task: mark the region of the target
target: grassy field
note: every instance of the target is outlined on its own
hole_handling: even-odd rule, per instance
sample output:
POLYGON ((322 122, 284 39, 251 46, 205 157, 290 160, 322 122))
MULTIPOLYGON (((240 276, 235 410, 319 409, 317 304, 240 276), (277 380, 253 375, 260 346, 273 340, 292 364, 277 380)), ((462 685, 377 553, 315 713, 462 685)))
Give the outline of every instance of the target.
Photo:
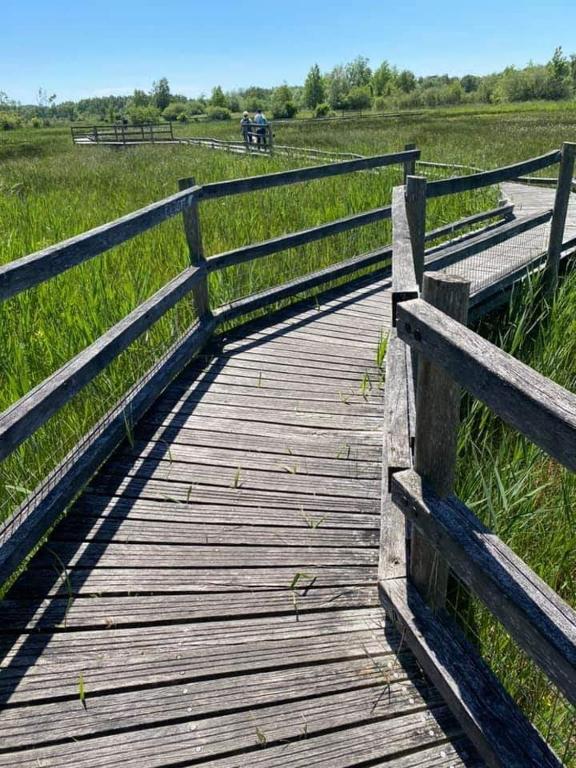
MULTIPOLYGON (((102 148, 73 148, 66 128, 8 133, 0 136, 0 261, 10 261, 121 215, 175 191, 178 177, 196 176, 198 183, 269 172, 309 162, 301 158, 242 157, 187 147, 144 147, 124 153, 102 148)), ((188 264, 181 222, 174 220, 0 307, 0 323, 5 332, 0 350, 2 381, 0 407, 4 409, 92 341, 188 264)), ((575 603, 576 541, 573 510, 576 506, 576 480, 477 405, 470 405, 463 426, 457 491, 496 532, 569 602, 575 603)), ((557 148, 562 141, 576 140, 576 110, 531 108, 520 111, 443 112, 396 119, 363 119, 356 122, 288 125, 277 127, 277 143, 367 154, 392 152, 413 141, 422 149, 423 159, 495 167, 557 148)), ((216 201, 203 205, 201 213, 207 255, 390 202, 392 187, 401 181, 400 169, 390 169, 216 201)), ((3 465, 0 480, 6 515, 77 439, 184 329, 193 316, 185 301, 83 393, 3 465)), ((566 280, 552 307, 544 308, 524 292, 507 311, 482 323, 481 333, 574 392, 576 385, 576 274, 566 280)), ((390 241, 389 224, 380 224, 211 276, 211 295, 214 306, 390 241)), ((544 727, 571 765, 576 752, 569 711, 487 617, 475 610, 471 618, 479 644, 490 651, 497 670, 523 705, 544 727)), ((495 204, 495 189, 430 203, 427 227, 436 226, 495 204)), ((237 138, 237 123, 178 126, 178 133, 237 138)))

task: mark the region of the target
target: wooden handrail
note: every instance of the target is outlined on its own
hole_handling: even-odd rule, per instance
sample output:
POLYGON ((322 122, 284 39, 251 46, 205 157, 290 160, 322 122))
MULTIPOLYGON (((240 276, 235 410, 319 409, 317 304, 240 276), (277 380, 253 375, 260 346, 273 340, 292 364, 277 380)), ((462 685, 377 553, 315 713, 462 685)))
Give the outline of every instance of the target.
POLYGON ((0 415, 0 461, 11 453, 31 435, 108 365, 137 338, 148 329, 171 308, 197 285, 203 276, 203 270, 191 267, 181 273, 80 353, 0 415))
POLYGON ((398 305, 398 335, 414 349, 443 369, 468 392, 483 402, 495 413, 571 471, 576 471, 576 396, 422 300, 418 299, 398 305))
POLYGON ((489 171, 430 182, 427 186, 427 197, 431 198, 469 191, 496 184, 517 179, 521 176, 540 170, 560 162, 561 158, 561 150, 556 150, 544 155, 519 163, 489 171))
POLYGON ((441 498, 430 489, 416 472, 409 470, 394 474, 392 482, 392 497, 394 502, 448 563, 463 583, 479 597, 504 626, 517 643, 542 669, 572 703, 576 705, 576 612, 566 603, 496 536, 482 524, 470 509, 455 497, 441 498))

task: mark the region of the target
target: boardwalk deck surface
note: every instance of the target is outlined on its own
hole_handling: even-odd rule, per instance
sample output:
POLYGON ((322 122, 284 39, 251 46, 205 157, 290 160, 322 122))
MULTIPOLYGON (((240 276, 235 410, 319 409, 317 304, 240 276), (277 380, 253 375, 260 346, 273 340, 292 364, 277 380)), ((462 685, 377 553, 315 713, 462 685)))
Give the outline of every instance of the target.
POLYGON ((134 766, 140 768, 201 765, 225 768, 252 766, 351 768, 359 765, 444 768, 482 765, 470 744, 385 617, 376 587, 380 520, 383 387, 376 351, 390 323, 390 278, 380 277, 299 305, 225 339, 175 381, 135 431, 133 438, 106 464, 3 602, 0 681, 0 767, 134 766))

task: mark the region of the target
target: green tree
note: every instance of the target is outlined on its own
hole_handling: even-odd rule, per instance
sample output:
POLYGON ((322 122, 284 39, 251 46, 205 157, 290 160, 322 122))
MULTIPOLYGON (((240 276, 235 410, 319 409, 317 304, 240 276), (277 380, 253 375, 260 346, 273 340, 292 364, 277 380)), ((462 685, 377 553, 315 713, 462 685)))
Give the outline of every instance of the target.
POLYGON ((403 70, 397 75, 396 82, 397 87, 404 93, 409 93, 416 89, 416 80, 415 76, 411 71, 407 70, 403 70))
POLYGON ((227 105, 226 98, 221 86, 218 85, 213 88, 211 96, 210 101, 211 106, 216 107, 226 107, 227 105))
POLYGON ((292 118, 297 112, 297 108, 293 100, 291 91, 287 84, 283 84, 274 90, 271 103, 272 111, 272 116, 277 119, 282 118, 292 118))
POLYGON ((146 92, 140 89, 135 89, 132 96, 130 104, 136 107, 144 107, 150 105, 150 98, 146 92))
POLYGON ((382 96, 387 94, 390 85, 391 85, 394 75, 393 69, 387 61, 383 61, 379 67, 373 72, 372 79, 372 88, 375 96, 382 96))
POLYGON ((329 74, 327 78, 328 84, 327 91, 328 103, 332 109, 347 109, 347 97, 349 89, 348 81, 344 67, 337 65, 329 74))
POLYGON ((357 56, 354 60, 346 65, 345 70, 349 88, 362 88, 370 85, 372 77, 372 71, 369 65, 369 60, 365 57, 361 56, 357 56))
POLYGON ((323 79, 318 65, 314 64, 311 68, 306 78, 304 86, 304 104, 313 110, 319 104, 324 102, 325 96, 325 88, 323 79))
POLYGON ((350 109, 357 110, 370 109, 372 102, 372 97, 368 86, 360 87, 357 86, 350 89, 347 98, 347 104, 350 109))
POLYGON ((152 102, 155 107, 161 111, 165 109, 169 104, 171 100, 171 95, 168 81, 165 77, 153 83, 152 92, 152 102))

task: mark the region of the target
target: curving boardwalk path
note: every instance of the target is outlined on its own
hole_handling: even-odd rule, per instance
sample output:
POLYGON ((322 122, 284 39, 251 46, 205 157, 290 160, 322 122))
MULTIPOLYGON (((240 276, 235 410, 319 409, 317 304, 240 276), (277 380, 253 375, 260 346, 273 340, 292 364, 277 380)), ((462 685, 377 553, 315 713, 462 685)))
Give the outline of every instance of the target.
POLYGON ((390 326, 389 277, 381 274, 283 311, 223 339, 170 386, 125 446, 105 465, 2 604, 0 688, 0 766, 96 768, 102 766, 240 768, 247 765, 286 768, 374 766, 449 768, 481 766, 467 739, 386 619, 377 594, 377 569, 380 521, 383 394, 380 340, 390 326))

